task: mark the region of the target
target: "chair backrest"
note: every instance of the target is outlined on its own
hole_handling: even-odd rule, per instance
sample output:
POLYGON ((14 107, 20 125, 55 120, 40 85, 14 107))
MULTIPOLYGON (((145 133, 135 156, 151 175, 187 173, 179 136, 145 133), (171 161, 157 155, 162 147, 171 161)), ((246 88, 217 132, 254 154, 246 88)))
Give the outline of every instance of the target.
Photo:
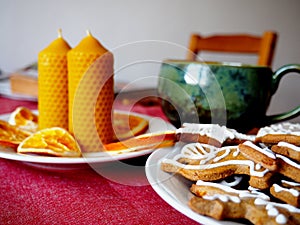
POLYGON ((258 57, 257 65, 271 66, 273 58, 275 48, 277 40, 277 33, 272 31, 265 31, 262 36, 256 36, 245 34, 238 34, 228 35, 230 34, 222 35, 223 34, 203 37, 198 34, 193 34, 190 36, 189 49, 187 56, 187 60, 195 61, 199 53, 203 51, 214 52, 232 53, 249 54, 256 54, 258 57))

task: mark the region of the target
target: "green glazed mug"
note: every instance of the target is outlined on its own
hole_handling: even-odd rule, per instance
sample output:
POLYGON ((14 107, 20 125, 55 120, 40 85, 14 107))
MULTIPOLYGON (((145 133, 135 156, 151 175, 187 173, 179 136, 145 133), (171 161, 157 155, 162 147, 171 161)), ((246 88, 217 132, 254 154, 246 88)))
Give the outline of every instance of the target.
POLYGON ((204 123, 215 123, 235 129, 241 132, 247 132, 253 128, 257 128, 290 119, 300 115, 300 105, 291 111, 275 115, 266 115, 267 110, 272 96, 276 91, 280 81, 283 76, 292 72, 300 73, 300 64, 292 64, 283 66, 274 72, 268 67, 253 65, 247 65, 234 63, 204 62, 193 62, 177 60, 164 60, 160 69, 158 85, 158 94, 161 100, 162 110, 174 126, 179 127, 185 122, 204 123))

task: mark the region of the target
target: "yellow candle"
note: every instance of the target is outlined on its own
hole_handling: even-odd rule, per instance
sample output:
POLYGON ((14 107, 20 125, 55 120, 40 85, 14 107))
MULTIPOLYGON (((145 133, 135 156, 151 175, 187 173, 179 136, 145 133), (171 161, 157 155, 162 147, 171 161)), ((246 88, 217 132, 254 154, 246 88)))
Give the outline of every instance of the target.
POLYGON ((67 60, 67 52, 71 49, 67 42, 63 39, 61 34, 61 30, 59 30, 58 38, 55 40, 47 47, 39 53, 38 58, 38 93, 39 129, 47 128, 52 127, 61 127, 67 130, 68 126, 68 83, 67 60))
POLYGON ((103 144, 111 142, 113 137, 112 116, 112 107, 114 99, 113 64, 113 55, 106 49, 88 32, 87 36, 75 47, 68 54, 69 108, 69 131, 74 134, 81 147, 83 152, 101 151, 103 144))

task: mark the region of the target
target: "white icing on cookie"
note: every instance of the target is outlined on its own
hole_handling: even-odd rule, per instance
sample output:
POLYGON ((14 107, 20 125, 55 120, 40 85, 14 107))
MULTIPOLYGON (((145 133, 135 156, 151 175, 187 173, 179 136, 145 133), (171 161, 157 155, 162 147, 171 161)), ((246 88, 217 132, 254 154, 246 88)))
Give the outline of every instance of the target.
POLYGON ((279 154, 276 154, 276 157, 281 159, 288 164, 300 170, 300 164, 297 163, 289 159, 289 158, 279 154))
POLYGON ((290 186, 299 187, 300 185, 300 183, 288 181, 286 180, 285 180, 280 181, 284 184, 286 184, 290 186))
POLYGON ((240 203, 241 201, 239 197, 230 195, 222 194, 215 194, 213 195, 207 195, 203 196, 203 199, 210 200, 219 200, 223 202, 228 202, 230 201, 236 203, 240 203))
POLYGON ((296 135, 300 136, 300 124, 296 123, 284 122, 286 123, 275 124, 261 128, 258 132, 257 135, 257 137, 261 137, 266 135, 269 134, 289 134, 296 135))
POLYGON ((247 141, 242 144, 252 148, 253 149, 265 155, 270 158, 275 159, 276 159, 275 155, 268 147, 262 148, 259 147, 253 143, 249 141, 247 141))
POLYGON ((247 135, 240 133, 233 129, 229 129, 225 126, 221 126, 217 124, 204 124, 188 123, 184 123, 181 128, 180 128, 176 130, 176 134, 180 134, 184 133, 191 134, 198 134, 202 136, 207 136, 216 140, 221 144, 228 139, 254 140, 256 138, 255 137, 247 135))
POLYGON ((229 181, 225 180, 220 181, 220 184, 226 186, 233 187, 238 185, 242 181, 242 177, 240 176, 233 176, 234 181, 233 179, 233 181, 229 181))
POLYGON ((282 147, 286 147, 298 152, 300 152, 300 147, 286 142, 279 142, 277 145, 277 146, 282 147))
POLYGON ((253 141, 255 140, 255 136, 253 135, 248 135, 241 133, 240 133, 237 131, 236 130, 227 128, 228 132, 231 132, 234 136, 234 138, 242 140, 246 140, 253 141))
POLYGON ((295 197, 298 197, 300 193, 299 192, 298 190, 291 188, 286 188, 282 187, 277 184, 272 185, 274 186, 274 190, 277 194, 278 193, 283 191, 288 192, 295 197))

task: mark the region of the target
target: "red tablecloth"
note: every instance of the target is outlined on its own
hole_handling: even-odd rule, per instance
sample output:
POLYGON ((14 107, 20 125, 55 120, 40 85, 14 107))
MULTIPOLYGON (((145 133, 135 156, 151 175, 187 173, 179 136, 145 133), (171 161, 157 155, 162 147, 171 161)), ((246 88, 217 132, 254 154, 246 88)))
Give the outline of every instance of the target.
MULTIPOLYGON (((125 182, 107 178, 90 168, 68 172, 53 172, 23 164, 23 163, 4 159, 0 159, 0 224, 52 224, 161 224, 196 224, 196 223, 174 209, 161 199, 147 182, 144 170, 141 169, 144 164, 147 157, 141 157, 135 160, 139 163, 137 171, 129 174, 118 174, 117 169, 112 172, 126 180, 125 182)), ((33 102, 19 101, 4 98, 0 96, 0 114, 12 112, 17 106, 25 106, 31 109, 37 109, 37 104, 33 102)), ((162 115, 159 107, 154 105, 149 107, 135 106, 132 111, 143 113, 150 115, 162 115)), ((119 105, 121 109, 126 109, 126 106, 119 105)), ((105 168, 109 171, 110 165, 105 168)))

